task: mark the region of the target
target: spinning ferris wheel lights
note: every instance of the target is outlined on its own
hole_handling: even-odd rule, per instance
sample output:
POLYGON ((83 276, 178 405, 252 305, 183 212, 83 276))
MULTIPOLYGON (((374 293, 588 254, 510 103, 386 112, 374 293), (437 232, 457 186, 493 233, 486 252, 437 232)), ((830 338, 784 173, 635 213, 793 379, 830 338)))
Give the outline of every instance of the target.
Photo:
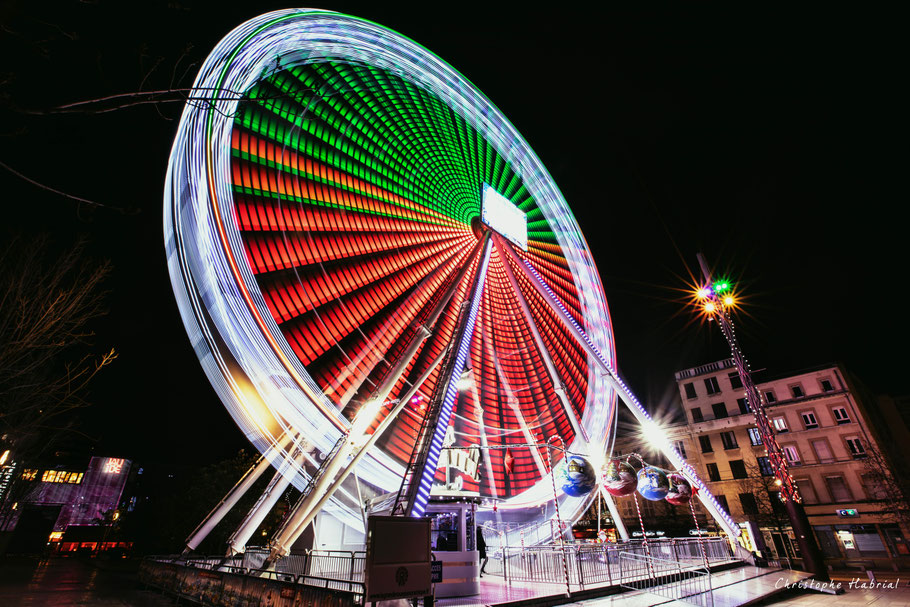
MULTIPOLYGON (((325 11, 304 9, 269 12, 240 26, 221 41, 203 65, 193 87, 208 92, 212 103, 187 105, 171 153, 165 195, 165 238, 172 283, 185 326, 206 373, 236 423, 276 469, 302 491, 317 482, 326 492, 303 507, 281 539, 285 546, 320 508, 353 528, 363 524, 356 492, 340 485, 352 469, 375 495, 398 491, 426 419, 445 397, 438 426, 433 428, 434 449, 450 429, 457 449, 480 444, 487 450, 482 477, 464 478, 466 489, 506 509, 534 511, 553 500, 548 472, 538 451, 527 447, 558 435, 572 452, 596 456, 610 448, 617 393, 642 421, 651 417, 616 375, 611 320, 597 270, 574 216, 546 169, 516 129, 483 94, 435 55, 404 37, 363 19, 325 11), (348 459, 325 472, 319 463, 339 453, 348 459), (465 370, 472 384, 458 385, 465 370)), ((430 452, 429 464, 417 475, 421 499, 445 481, 430 452)), ((587 507, 585 499, 559 496, 561 509, 570 519, 587 507)))

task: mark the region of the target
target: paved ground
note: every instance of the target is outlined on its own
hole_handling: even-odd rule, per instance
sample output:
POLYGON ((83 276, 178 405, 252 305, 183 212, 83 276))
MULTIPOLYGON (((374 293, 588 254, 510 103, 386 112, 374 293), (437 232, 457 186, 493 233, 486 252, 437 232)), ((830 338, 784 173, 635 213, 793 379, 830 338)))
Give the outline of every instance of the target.
MULTIPOLYGON (((48 560, 0 558, 0 607, 172 607, 174 602, 155 592, 141 590, 136 574, 137 563, 130 561, 59 559, 48 560)), ((846 593, 837 596, 802 590, 790 590, 755 605, 789 607, 910 607, 910 573, 877 573, 874 584, 865 574, 835 574, 833 579, 841 584, 846 593)), ((649 607, 653 605, 682 606, 687 604, 667 600, 651 593, 631 593, 570 604, 577 607, 649 607)), ((720 592, 714 606, 737 604, 736 597, 723 596, 720 592)), ((523 599, 520 588, 514 587, 498 599, 523 599)), ((784 584, 789 580, 776 573, 765 577, 764 583, 784 584)), ((733 571, 715 575, 719 583, 724 575, 733 583, 737 574, 733 571)))
POLYGON ((0 607, 64 607, 79 606, 102 607, 157 607, 174 606, 172 601, 154 592, 141 590, 136 574, 137 564, 129 561, 110 561, 69 558, 58 558, 47 560, 8 558, 0 557, 0 607))

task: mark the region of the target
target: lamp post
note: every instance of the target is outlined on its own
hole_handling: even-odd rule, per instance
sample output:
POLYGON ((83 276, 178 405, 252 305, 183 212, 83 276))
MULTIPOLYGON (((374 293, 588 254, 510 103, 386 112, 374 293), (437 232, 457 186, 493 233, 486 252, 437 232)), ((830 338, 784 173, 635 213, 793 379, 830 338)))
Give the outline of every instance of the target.
POLYGON ((731 287, 725 280, 714 283, 704 257, 699 252, 698 259, 706 284, 698 289, 697 296, 703 307, 703 311, 710 320, 716 321, 730 347, 733 360, 749 405, 754 415, 756 425, 776 479, 775 483, 780 489, 780 498, 784 504, 799 546, 805 567, 820 581, 827 581, 829 577, 824 560, 809 522, 796 484, 789 472, 789 466, 776 439, 766 413, 763 398, 752 380, 748 364, 737 341, 733 327, 731 313, 736 304, 731 287))

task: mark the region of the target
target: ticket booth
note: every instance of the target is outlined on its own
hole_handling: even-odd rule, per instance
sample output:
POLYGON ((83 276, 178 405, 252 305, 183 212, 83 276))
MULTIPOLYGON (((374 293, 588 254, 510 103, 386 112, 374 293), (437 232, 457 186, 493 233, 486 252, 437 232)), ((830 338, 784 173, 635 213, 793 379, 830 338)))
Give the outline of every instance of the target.
POLYGON ((435 595, 439 598, 476 595, 480 593, 479 575, 479 555, 475 545, 476 532, 475 523, 475 514, 479 499, 463 496, 452 498, 433 496, 430 500, 426 510, 425 516, 431 519, 431 549, 435 559, 442 562, 443 581, 435 585, 435 595))

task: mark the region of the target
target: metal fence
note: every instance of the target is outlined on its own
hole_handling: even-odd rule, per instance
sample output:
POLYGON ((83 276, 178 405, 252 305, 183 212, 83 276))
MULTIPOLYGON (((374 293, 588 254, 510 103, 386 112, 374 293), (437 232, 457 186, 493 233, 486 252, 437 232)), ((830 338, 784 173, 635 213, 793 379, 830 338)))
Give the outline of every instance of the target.
MULTIPOLYGON (((641 575, 643 579, 654 578, 644 574, 639 564, 650 557, 653 565, 671 563, 679 584, 688 579, 698 577, 711 565, 735 560, 730 545, 724 538, 682 538, 674 539, 649 540, 646 548, 642 540, 616 544, 574 544, 515 547, 488 545, 489 560, 485 573, 502 576, 507 583, 518 582, 554 585, 554 593, 568 586, 574 589, 583 589, 587 586, 605 584, 625 585, 636 582, 635 576, 641 575)), ((301 584, 313 587, 362 594, 365 562, 365 552, 318 550, 289 555, 277 561, 273 571, 263 572, 262 568, 268 552, 265 548, 248 548, 244 554, 231 557, 195 556, 182 557, 152 557, 155 561, 221 573, 228 572, 259 577, 269 577, 287 583, 301 584)))
POLYGON ((230 566, 221 566, 211 563, 209 559, 171 560, 153 560, 167 557, 152 557, 144 560, 140 566, 139 577, 142 582, 179 598, 187 598, 202 605, 214 607, 233 607, 237 605, 270 605, 274 607, 296 607, 303 604, 312 607, 358 607, 363 604, 364 588, 362 583, 271 571, 253 570, 230 566))
POLYGON ((704 538, 700 546, 697 539, 684 538, 648 542, 647 550, 643 542, 631 542, 619 544, 576 544, 517 547, 501 546, 490 550, 491 558, 486 571, 495 575, 501 575, 507 581, 565 585, 567 574, 569 585, 582 589, 593 584, 618 584, 627 577, 621 568, 620 556, 625 554, 651 557, 673 563, 675 568, 681 571, 704 569, 706 564, 716 564, 733 560, 733 553, 728 542, 722 538, 704 538))
POLYGON ((186 566, 195 569, 223 572, 246 572, 260 577, 277 576, 284 581, 306 584, 319 587, 358 593, 362 591, 365 556, 364 552, 324 550, 316 550, 298 554, 292 554, 278 560, 273 570, 266 573, 261 570, 269 551, 262 548, 249 548, 242 554, 231 557, 205 556, 151 557, 154 561, 186 566))
POLYGON ((705 566, 683 567, 681 562, 630 552, 623 552, 618 555, 618 560, 620 575, 619 585, 635 590, 644 590, 669 600, 676 600, 704 607, 710 607, 714 605, 710 571, 705 566))

